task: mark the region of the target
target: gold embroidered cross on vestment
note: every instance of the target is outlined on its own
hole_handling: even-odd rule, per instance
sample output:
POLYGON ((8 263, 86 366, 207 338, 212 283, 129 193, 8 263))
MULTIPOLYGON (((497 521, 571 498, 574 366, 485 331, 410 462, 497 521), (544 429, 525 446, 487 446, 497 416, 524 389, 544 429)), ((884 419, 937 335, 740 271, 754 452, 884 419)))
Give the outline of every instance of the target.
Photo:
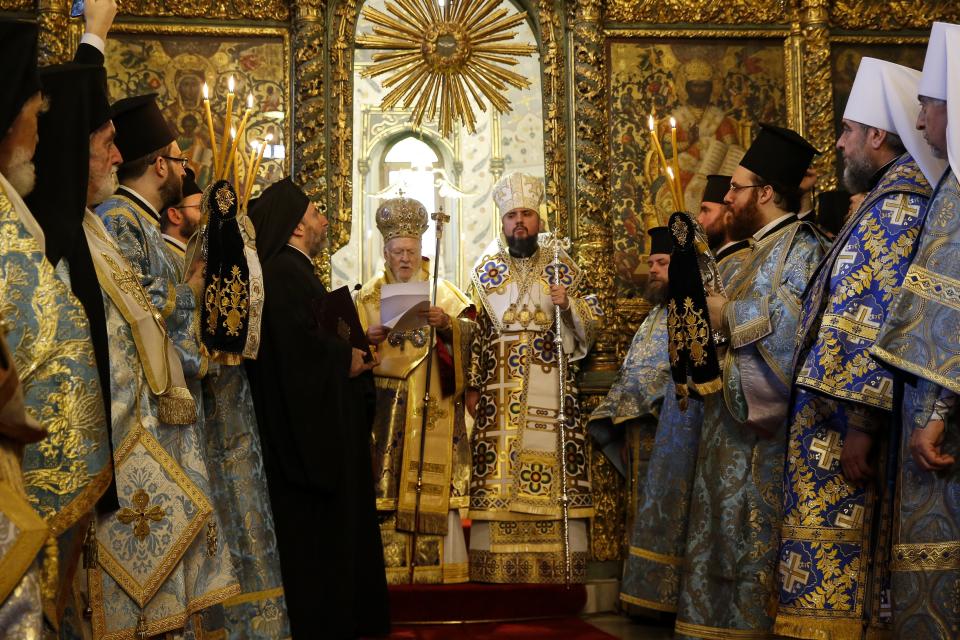
POLYGON ((139 488, 132 497, 133 508, 125 507, 121 508, 117 514, 117 518, 124 524, 134 524, 134 535, 141 541, 150 534, 150 521, 157 522, 163 519, 165 512, 159 505, 150 505, 149 495, 139 488))

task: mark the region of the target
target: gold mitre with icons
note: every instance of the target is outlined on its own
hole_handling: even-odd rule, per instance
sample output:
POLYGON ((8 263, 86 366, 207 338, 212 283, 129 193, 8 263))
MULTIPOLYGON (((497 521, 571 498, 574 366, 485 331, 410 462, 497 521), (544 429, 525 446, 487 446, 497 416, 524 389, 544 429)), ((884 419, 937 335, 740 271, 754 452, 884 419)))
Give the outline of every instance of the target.
POLYGON ((406 237, 420 239, 428 227, 428 214, 423 204, 413 198, 400 197, 389 199, 383 202, 377 210, 376 215, 376 225, 382 236, 385 243, 395 238, 406 237))

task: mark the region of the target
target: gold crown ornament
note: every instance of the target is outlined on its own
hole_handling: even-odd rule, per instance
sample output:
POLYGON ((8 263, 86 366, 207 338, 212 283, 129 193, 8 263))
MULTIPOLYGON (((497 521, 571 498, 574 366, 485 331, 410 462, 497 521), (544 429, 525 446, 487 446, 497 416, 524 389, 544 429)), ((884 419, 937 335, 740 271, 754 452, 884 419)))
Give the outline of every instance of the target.
POLYGON ((539 211, 544 195, 544 187, 541 179, 523 173, 515 172, 503 177, 495 186, 493 192, 493 197, 501 216, 515 209, 527 209, 539 211))
POLYGON ((409 237, 419 239, 428 228, 428 215, 424 205, 415 199, 400 197, 384 201, 376 211, 376 225, 382 236, 385 243, 395 238, 402 237, 409 237))

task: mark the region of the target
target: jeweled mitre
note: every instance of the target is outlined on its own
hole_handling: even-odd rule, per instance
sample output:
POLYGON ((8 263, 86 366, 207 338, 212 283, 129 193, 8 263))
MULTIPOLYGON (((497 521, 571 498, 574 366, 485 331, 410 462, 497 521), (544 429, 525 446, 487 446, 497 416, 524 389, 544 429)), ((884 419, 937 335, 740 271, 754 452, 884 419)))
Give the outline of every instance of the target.
POLYGON ((428 218, 426 209, 419 201, 409 198, 401 197, 387 200, 383 202, 376 212, 376 225, 382 236, 385 243, 392 239, 400 237, 409 237, 419 239, 428 227, 428 218))

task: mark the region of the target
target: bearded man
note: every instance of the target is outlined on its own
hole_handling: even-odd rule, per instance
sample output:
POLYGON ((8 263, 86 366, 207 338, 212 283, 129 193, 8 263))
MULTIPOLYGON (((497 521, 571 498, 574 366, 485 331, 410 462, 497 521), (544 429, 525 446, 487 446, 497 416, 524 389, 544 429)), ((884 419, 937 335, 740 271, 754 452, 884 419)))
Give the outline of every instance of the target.
POLYGON ((733 238, 730 226, 731 212, 724 200, 728 190, 731 176, 723 175, 708 175, 697 220, 707 237, 708 243, 717 263, 723 282, 728 282, 748 253, 749 241, 745 238, 733 238))
POLYGON ((249 213, 256 232, 257 250, 264 274, 264 303, 259 358, 246 361, 259 427, 280 557, 280 563, 291 633, 294 638, 347 638, 388 635, 390 623, 382 544, 376 514, 370 451, 370 431, 373 420, 374 383, 370 371, 379 361, 364 362, 364 353, 319 323, 315 309, 328 295, 312 264, 326 246, 328 220, 289 177, 267 187, 249 213))
POLYGON ((182 198, 178 203, 163 210, 160 216, 160 225, 161 235, 168 248, 179 258, 180 274, 179 281, 183 278, 184 261, 189 240, 200 227, 201 217, 201 204, 203 191, 197 186, 195 172, 187 166, 182 182, 182 198))
POLYGON ((384 241, 384 271, 362 286, 357 305, 361 321, 382 362, 373 370, 378 395, 373 429, 377 506, 380 516, 389 583, 409 583, 409 567, 414 537, 417 545, 414 581, 418 583, 451 583, 468 581, 467 553, 459 509, 468 506, 471 458, 463 402, 465 375, 470 356, 475 314, 470 300, 451 283, 441 278, 437 283, 437 301, 421 317, 423 326, 396 330, 381 324, 381 292, 391 284, 415 282, 430 283, 430 261, 422 255, 421 237, 428 227, 427 212, 420 202, 407 198, 386 200, 377 210, 376 222, 384 241), (423 489, 417 513, 416 490, 422 437, 426 439, 423 448, 423 489), (425 410, 422 399, 429 383, 430 404, 425 410), (429 347, 430 326, 435 330, 436 340, 431 351, 429 347), (426 379, 428 354, 433 360, 430 381, 426 379))
POLYGON ((776 556, 781 514, 782 472, 786 442, 786 419, 791 382, 787 373, 792 359, 800 298, 811 273, 823 252, 818 234, 809 224, 798 222, 789 203, 798 198, 800 186, 816 150, 796 132, 772 125, 765 125, 732 174, 725 202, 733 214, 728 224, 732 237, 752 238, 751 253, 725 287, 727 297, 709 295, 706 300, 711 328, 729 341, 722 369, 722 391, 705 397, 703 426, 693 485, 676 629, 677 637, 710 638, 770 632, 774 621, 767 604, 775 595, 776 556))
POLYGON ((586 431, 578 413, 574 366, 567 367, 565 380, 561 380, 557 362, 555 317, 559 307, 564 355, 571 364, 585 357, 595 337, 598 307, 593 299, 576 295, 583 275, 579 267, 562 249, 542 245, 556 240, 540 232, 539 208, 544 194, 541 180, 517 172, 504 177, 494 188, 494 197, 501 214, 503 239, 497 238, 487 247, 471 273, 480 310, 468 381, 467 408, 475 417, 470 512, 473 521, 470 539, 470 569, 472 581, 508 583, 561 583, 565 580, 564 529, 559 498, 563 492, 569 499, 569 545, 573 582, 584 581, 587 556, 587 520, 593 513, 585 439, 586 431), (565 424, 558 421, 561 388, 566 395, 565 424), (560 429, 565 429, 566 451, 559 453, 560 429), (563 487, 561 463, 566 465, 567 486, 563 487))
POLYGON ((911 260, 932 189, 929 184, 941 175, 946 165, 934 157, 914 127, 919 110, 916 98, 921 73, 905 67, 867 57, 862 59, 845 110, 837 146, 844 156, 844 185, 853 192, 868 192, 863 204, 843 228, 814 274, 803 300, 793 372, 796 377, 791 402, 787 461, 784 473, 784 518, 779 556, 780 586, 776 633, 797 638, 837 638, 858 635, 863 627, 874 633, 889 632, 889 529, 874 524, 893 505, 893 486, 886 480, 892 427, 893 375, 868 355, 911 260))

